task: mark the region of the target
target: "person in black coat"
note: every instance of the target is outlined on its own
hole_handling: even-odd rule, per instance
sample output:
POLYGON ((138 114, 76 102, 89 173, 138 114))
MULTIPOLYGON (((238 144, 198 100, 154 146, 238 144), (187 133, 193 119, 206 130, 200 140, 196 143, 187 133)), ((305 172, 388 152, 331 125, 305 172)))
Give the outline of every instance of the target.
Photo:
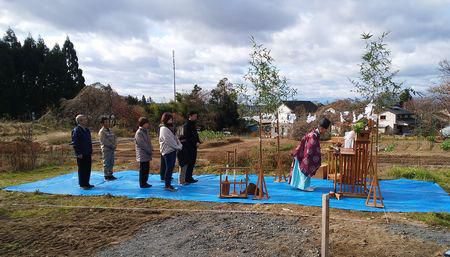
POLYGON ((195 165, 197 157, 197 149, 201 142, 197 130, 196 122, 198 118, 198 113, 193 111, 188 114, 188 118, 187 122, 183 125, 182 130, 179 134, 179 138, 181 143, 182 143, 183 147, 178 156, 180 162, 187 166, 185 176, 185 182, 190 183, 194 183, 199 181, 193 178, 193 172, 195 165))
POLYGON ((72 143, 75 153, 77 160, 78 170, 78 174, 79 186, 84 189, 90 189, 95 187, 89 183, 91 173, 92 159, 92 143, 90 130, 87 128, 88 120, 86 116, 82 115, 77 115, 76 120, 77 125, 72 131, 72 143))

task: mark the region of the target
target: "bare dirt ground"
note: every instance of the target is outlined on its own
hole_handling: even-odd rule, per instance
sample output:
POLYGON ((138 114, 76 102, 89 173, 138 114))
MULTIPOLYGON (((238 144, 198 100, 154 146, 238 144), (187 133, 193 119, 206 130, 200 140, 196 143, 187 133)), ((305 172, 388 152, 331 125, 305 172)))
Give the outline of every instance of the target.
POLYGON ((0 256, 90 256, 101 248, 116 244, 131 237, 144 223, 152 221, 156 219, 164 219, 164 215, 158 215, 146 213, 126 212, 115 213, 115 212, 100 210, 68 210, 64 209, 54 210, 43 210, 44 213, 47 212, 49 216, 33 215, 33 211, 38 211, 42 212, 42 210, 29 210, 24 210, 24 217, 10 217, 4 214, 0 216, 0 256))
MULTIPOLYGON (((184 202, 174 201, 135 200, 121 199, 121 205, 126 208, 110 208, 100 209, 96 206, 81 209, 21 206, 19 213, 16 206, 12 217, 5 210, 0 216, 0 256, 207 256, 319 256, 320 248, 320 224, 321 208, 292 205, 253 205, 184 202), (158 211, 154 208, 166 208, 158 211)), ((330 248, 332 256, 439 256, 450 247, 450 231, 442 228, 428 227, 419 222, 408 220, 404 214, 392 214, 352 212, 330 209, 330 248)), ((64 203, 64 199, 55 197, 50 200, 42 199, 42 203, 64 203)), ((76 202, 82 201, 81 197, 71 197, 76 202)), ((103 206, 109 199, 103 199, 103 206)))

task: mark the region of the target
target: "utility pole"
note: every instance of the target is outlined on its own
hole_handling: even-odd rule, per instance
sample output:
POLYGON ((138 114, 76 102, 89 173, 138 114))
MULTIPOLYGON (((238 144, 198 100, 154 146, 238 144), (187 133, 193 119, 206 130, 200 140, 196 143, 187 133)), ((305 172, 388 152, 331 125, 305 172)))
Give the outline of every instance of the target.
POLYGON ((172 51, 173 57, 173 83, 174 99, 174 104, 176 101, 176 88, 175 73, 175 52, 174 50, 172 51))
POLYGON ((174 100, 172 112, 173 118, 173 123, 174 131, 176 131, 176 122, 175 118, 176 108, 176 101, 177 103, 176 96, 176 90, 175 69, 176 69, 175 62, 175 52, 176 51, 172 50, 173 64, 173 92, 174 100))

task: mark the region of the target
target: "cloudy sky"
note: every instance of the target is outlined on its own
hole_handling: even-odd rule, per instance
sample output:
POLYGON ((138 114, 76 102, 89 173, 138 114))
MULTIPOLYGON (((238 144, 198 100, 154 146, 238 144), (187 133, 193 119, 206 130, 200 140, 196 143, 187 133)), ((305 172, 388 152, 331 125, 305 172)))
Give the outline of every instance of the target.
POLYGON ((212 89, 222 77, 227 77, 232 83, 241 83, 248 68, 251 35, 270 49, 278 67, 298 93, 294 99, 327 100, 357 96, 347 78, 356 78, 364 43, 360 38, 361 32, 370 32, 377 35, 384 31, 391 32, 386 42, 392 51, 393 67, 400 71, 396 79, 417 90, 424 90, 438 80, 437 63, 443 59, 450 59, 450 1, 427 0, 419 1, 330 1, 202 0, 156 0, 150 1, 120 0, 0 0, 0 30, 3 34, 10 26, 22 42, 29 33, 36 38, 41 35, 50 47, 56 43, 62 44, 67 35, 73 40, 87 84, 98 82, 112 85, 120 94, 143 95, 149 96, 158 101, 169 101, 172 97, 172 50, 175 50, 177 70, 177 86, 179 91, 190 91, 195 83, 206 89, 212 89))

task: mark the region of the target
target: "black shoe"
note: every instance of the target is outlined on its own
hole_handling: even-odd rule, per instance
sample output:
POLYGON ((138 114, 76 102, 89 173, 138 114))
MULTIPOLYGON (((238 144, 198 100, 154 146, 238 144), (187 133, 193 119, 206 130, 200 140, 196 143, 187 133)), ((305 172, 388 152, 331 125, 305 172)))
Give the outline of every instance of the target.
POLYGON ((174 192, 178 191, 178 189, 173 187, 174 186, 169 185, 171 186, 166 186, 164 189, 168 191, 174 192))
POLYGON ((194 183, 198 182, 198 180, 191 178, 193 179, 186 180, 186 182, 190 183, 194 183))
POLYGON ((105 176, 105 180, 108 181, 112 181, 117 179, 115 176, 111 175, 109 176, 105 176))
POLYGON ((153 186, 149 184, 143 184, 145 185, 141 185, 140 188, 149 188, 153 186))
POLYGON ((88 185, 84 186, 80 186, 82 189, 87 190, 94 188, 94 185, 88 185))

